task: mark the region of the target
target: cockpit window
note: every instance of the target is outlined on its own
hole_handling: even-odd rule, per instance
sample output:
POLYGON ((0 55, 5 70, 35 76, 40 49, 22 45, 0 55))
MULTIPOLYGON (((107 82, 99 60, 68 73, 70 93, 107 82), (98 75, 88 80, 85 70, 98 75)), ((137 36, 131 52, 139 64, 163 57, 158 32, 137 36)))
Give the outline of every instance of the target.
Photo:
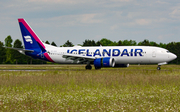
POLYGON ((169 53, 171 52, 167 51, 165 52, 169 53))

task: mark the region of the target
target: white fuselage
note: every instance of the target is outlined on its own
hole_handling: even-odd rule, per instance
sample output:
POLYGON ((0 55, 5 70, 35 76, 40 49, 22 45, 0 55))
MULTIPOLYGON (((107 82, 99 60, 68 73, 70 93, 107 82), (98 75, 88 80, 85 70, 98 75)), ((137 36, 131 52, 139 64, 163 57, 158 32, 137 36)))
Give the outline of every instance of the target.
POLYGON ((59 63, 69 64, 75 62, 71 60, 67 60, 66 58, 63 58, 63 55, 66 54, 70 54, 81 55, 86 56, 99 58, 108 57, 114 58, 116 64, 139 64, 144 63, 142 64, 161 63, 168 62, 176 58, 176 55, 175 55, 167 50, 163 48, 146 46, 110 46, 88 47, 82 47, 78 46, 72 47, 56 47, 49 45, 45 44, 47 52, 54 62, 59 63))

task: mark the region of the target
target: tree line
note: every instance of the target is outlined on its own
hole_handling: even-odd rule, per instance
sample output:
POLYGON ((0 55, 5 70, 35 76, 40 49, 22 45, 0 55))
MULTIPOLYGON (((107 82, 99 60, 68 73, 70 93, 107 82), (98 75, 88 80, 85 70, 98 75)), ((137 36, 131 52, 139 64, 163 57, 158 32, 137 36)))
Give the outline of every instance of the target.
MULTIPOLYGON (((155 42, 151 41, 150 41, 146 39, 138 43, 134 40, 119 40, 118 42, 114 41, 114 42, 108 39, 104 38, 100 40, 96 42, 97 41, 91 40, 86 40, 81 44, 78 45, 83 46, 154 46, 164 48, 177 55, 178 58, 169 63, 174 64, 180 64, 180 58, 179 60, 180 52, 180 42, 171 42, 167 44, 163 43, 159 43, 159 44, 155 42)), ((31 58, 31 57, 24 55, 15 50, 6 48, 4 47, 22 48, 23 48, 22 42, 18 39, 16 39, 13 43, 13 40, 10 35, 5 38, 4 43, 0 41, 0 64, 45 64, 50 63, 45 61, 44 61, 31 58)), ((68 40, 65 43, 59 47, 72 47, 74 46, 73 43, 68 40)), ((49 44, 55 46, 57 46, 55 42, 54 41, 50 44, 49 40, 44 43, 49 44)))

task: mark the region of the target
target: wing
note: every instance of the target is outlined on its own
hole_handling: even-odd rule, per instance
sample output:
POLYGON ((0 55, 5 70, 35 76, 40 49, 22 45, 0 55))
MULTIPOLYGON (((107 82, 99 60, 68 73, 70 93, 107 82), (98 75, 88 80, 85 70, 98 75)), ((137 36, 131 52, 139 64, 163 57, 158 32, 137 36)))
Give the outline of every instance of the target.
POLYGON ((83 63, 91 62, 95 61, 93 60, 97 58, 94 57, 86 56, 74 54, 63 54, 63 56, 62 57, 67 59, 65 60, 73 60, 73 63, 83 63))

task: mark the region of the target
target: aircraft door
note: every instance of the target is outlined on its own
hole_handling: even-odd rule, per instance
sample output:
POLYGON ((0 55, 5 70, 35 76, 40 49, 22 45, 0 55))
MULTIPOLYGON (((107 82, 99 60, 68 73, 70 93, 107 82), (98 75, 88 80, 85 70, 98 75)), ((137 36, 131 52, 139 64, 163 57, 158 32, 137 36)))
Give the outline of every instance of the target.
POLYGON ((152 57, 156 57, 156 50, 154 48, 152 51, 152 57))

